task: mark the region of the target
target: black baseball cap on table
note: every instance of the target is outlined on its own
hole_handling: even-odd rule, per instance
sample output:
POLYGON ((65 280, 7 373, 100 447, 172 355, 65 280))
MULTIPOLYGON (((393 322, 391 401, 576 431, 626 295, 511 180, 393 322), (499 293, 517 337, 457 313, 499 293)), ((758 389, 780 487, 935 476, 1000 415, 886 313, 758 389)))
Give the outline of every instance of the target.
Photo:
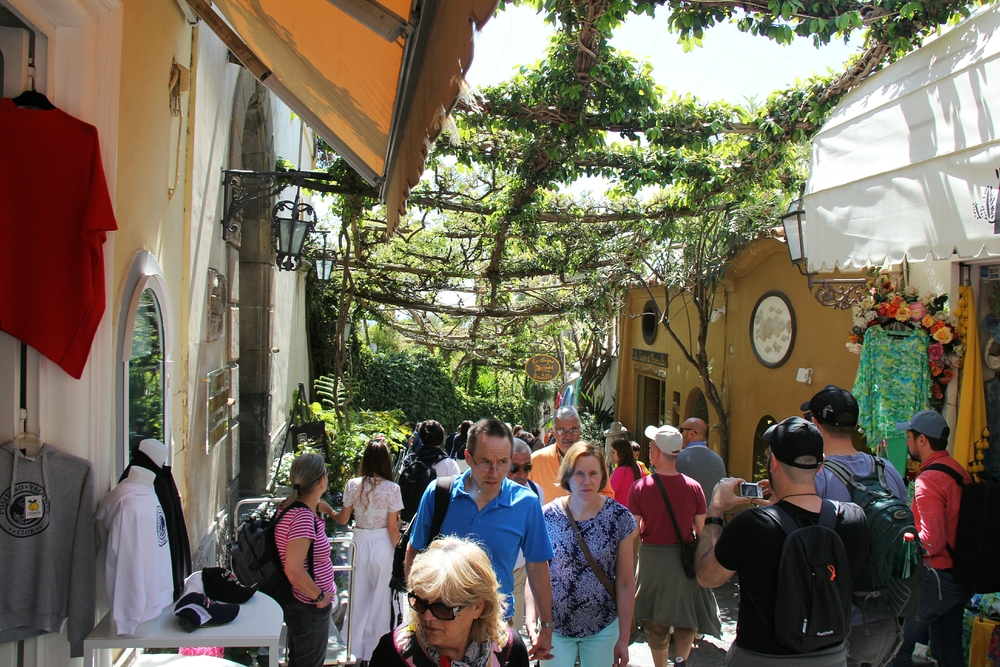
POLYGON ((771 452, 778 460, 787 465, 802 469, 816 469, 821 465, 824 457, 823 450, 823 438, 818 429, 811 423, 800 417, 792 416, 772 426, 764 433, 763 438, 769 445, 771 452), (796 463, 796 459, 805 456, 815 457, 817 463, 813 464, 796 463))
POLYGON ((808 401, 802 404, 801 409, 804 411, 808 410, 820 423, 838 427, 857 427, 859 412, 858 403, 850 392, 835 385, 830 384, 817 393, 808 401))

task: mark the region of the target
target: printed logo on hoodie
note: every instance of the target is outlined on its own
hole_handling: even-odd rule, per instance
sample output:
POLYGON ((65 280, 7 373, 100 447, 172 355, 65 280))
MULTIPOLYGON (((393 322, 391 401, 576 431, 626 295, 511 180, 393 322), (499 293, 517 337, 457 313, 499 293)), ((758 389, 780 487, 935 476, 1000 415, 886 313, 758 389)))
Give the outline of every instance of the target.
POLYGON ((19 482, 13 488, 13 495, 9 487, 0 497, 0 528, 13 537, 24 538, 39 534, 49 526, 50 506, 50 501, 41 485, 30 482, 19 482))
POLYGON ((158 546, 162 547, 167 544, 168 538, 165 517, 161 507, 157 504, 156 509, 156 526, 158 542, 158 546))

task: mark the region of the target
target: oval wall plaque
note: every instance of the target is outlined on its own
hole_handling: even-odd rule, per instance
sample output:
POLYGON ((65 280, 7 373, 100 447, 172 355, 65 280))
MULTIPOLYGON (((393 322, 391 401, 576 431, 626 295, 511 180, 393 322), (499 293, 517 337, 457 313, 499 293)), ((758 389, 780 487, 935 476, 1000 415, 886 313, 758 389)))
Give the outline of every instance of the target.
POLYGON ((559 376, 561 369, 560 363, 555 357, 545 354, 539 354, 528 359, 525 365, 525 369, 528 376, 533 380, 537 382, 547 382, 555 379, 559 376))

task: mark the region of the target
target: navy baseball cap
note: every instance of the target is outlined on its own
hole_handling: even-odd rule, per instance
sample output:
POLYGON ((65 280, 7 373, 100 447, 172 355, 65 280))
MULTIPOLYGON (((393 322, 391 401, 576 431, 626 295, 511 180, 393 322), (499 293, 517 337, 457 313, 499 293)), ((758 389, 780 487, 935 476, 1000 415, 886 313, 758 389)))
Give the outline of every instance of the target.
POLYGON ((943 434, 948 427, 947 423, 941 414, 934 410, 925 410, 917 413, 907 422, 897 422, 895 427, 899 430, 911 430, 932 438, 941 438, 943 434))
POLYGON ((811 470, 819 468, 823 461, 823 438, 818 429, 811 423, 800 417, 792 416, 772 426, 764 433, 763 438, 769 445, 772 453, 778 460, 787 465, 798 468, 811 470), (796 459, 805 456, 814 457, 817 462, 813 464, 797 463, 796 459))
POLYGON ((808 401, 800 406, 803 411, 808 410, 820 423, 838 427, 853 427, 857 426, 859 414, 859 407, 857 401, 850 392, 835 385, 830 384, 817 393, 808 401))

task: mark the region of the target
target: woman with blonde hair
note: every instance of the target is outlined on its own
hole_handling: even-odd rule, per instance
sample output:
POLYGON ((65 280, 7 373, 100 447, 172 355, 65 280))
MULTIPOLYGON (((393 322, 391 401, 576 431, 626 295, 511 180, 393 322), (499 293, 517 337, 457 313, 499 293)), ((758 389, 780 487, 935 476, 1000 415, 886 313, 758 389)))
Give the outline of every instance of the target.
POLYGON ((342 510, 334 515, 334 520, 343 525, 348 522, 353 511, 355 519, 353 538, 356 548, 353 595, 350 606, 351 620, 351 648, 356 657, 363 662, 369 661, 380 636, 391 629, 391 617, 389 583, 391 578, 394 546, 399 538, 398 512, 403 508, 400 487, 392 481, 392 464, 385 438, 379 436, 368 443, 361 459, 358 476, 347 481, 344 493, 342 510))
POLYGON ((408 577, 410 610, 403 625, 384 635, 372 655, 370 664, 391 667, 441 667, 528 667, 527 650, 519 634, 508 627, 505 618, 506 604, 493 568, 485 552, 471 540, 451 536, 437 539, 415 557, 408 577))
POLYGON ((292 587, 293 597, 283 608, 287 633, 288 667, 320 667, 325 663, 331 613, 331 603, 337 596, 330 548, 324 524, 317 515, 318 505, 327 513, 330 507, 319 499, 328 488, 327 471, 323 457, 316 454, 303 454, 294 459, 290 471, 291 494, 281 503, 274 531, 275 540, 284 571, 292 587))
POLYGON ((555 555, 551 563, 553 625, 553 660, 543 663, 552 667, 573 667, 578 651, 581 667, 624 667, 629 663, 628 645, 635 597, 634 556, 637 524, 631 513, 621 504, 600 494, 609 481, 603 448, 581 441, 569 448, 560 465, 557 481, 571 494, 545 505, 543 513, 555 555))

